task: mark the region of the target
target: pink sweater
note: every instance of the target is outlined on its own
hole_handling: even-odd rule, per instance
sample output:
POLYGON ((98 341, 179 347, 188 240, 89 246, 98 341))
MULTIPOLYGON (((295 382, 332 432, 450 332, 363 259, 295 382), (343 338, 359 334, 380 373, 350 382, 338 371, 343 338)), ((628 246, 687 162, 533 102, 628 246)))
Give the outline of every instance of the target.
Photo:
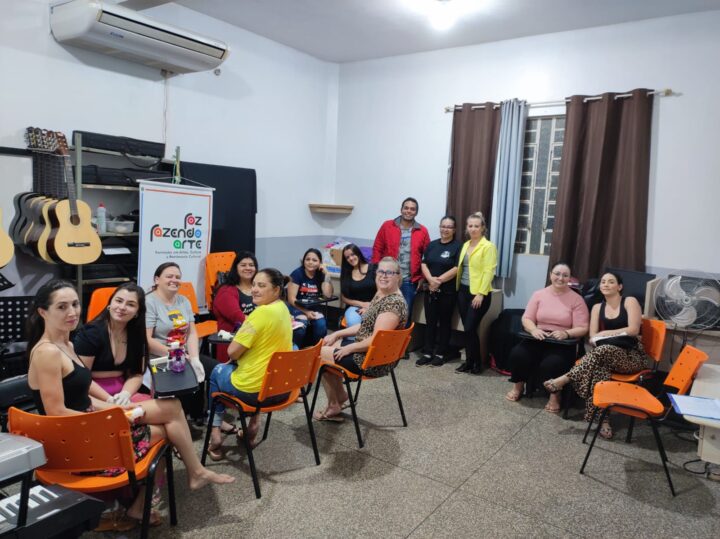
POLYGON ((557 296, 554 292, 551 285, 532 294, 522 318, 531 319, 540 329, 552 331, 557 330, 565 330, 582 326, 587 328, 589 324, 589 313, 582 296, 571 290, 557 296))

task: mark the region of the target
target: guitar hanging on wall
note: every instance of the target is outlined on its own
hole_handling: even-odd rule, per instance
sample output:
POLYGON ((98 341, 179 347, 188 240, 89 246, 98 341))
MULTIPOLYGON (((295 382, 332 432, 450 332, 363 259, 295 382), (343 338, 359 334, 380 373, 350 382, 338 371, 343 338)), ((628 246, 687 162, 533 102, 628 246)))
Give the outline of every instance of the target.
MULTIPOLYGON (((14 255, 14 245, 12 240, 6 231, 0 226, 0 263, 0 268, 8 264, 14 255)), ((2 220, 2 212, 0 209, 0 224, 1 226, 2 220)))
POLYGON ((74 265, 88 264, 94 262, 100 257, 102 249, 101 241, 96 231, 91 225, 91 210, 87 203, 77 199, 70 161, 69 151, 65 135, 59 132, 54 132, 58 145, 58 154, 63 155, 68 198, 50 207, 48 213, 52 229, 47 240, 47 253, 50 258, 74 265))

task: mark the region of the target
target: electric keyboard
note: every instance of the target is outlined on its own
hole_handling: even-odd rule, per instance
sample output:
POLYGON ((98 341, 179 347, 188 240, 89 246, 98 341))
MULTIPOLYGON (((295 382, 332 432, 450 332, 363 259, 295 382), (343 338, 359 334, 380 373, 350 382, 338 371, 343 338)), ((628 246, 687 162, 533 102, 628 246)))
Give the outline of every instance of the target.
POLYGON ((32 538, 69 537, 77 537, 85 531, 94 529, 98 525, 101 514, 105 508, 105 503, 87 495, 55 485, 30 487, 34 469, 45 464, 46 460, 42 444, 25 437, 2 433, 0 437, 0 487, 21 482, 20 492, 0 499, 0 537, 32 538))

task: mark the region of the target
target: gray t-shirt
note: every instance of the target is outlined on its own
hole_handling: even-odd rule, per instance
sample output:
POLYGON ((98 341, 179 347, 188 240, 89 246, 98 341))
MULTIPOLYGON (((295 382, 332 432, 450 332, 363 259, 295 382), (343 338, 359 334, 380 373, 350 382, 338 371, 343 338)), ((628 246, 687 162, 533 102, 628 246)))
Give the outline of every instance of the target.
POLYGON ((462 269, 460 282, 462 286, 463 285, 470 286, 469 267, 469 250, 467 251, 462 261, 462 269))
POLYGON ((400 245, 398 255, 398 260, 403 281, 407 281, 411 280, 410 253, 412 228, 401 228, 401 234, 400 245))
MULTIPOLYGON (((156 293, 151 293, 146 296, 146 328, 153 328, 153 338, 157 338, 166 345, 173 341, 179 341, 184 347, 191 323, 195 320, 189 300, 181 294, 176 294, 173 304, 169 306, 164 304, 156 293)), ((158 356, 150 354, 154 357, 158 356)))

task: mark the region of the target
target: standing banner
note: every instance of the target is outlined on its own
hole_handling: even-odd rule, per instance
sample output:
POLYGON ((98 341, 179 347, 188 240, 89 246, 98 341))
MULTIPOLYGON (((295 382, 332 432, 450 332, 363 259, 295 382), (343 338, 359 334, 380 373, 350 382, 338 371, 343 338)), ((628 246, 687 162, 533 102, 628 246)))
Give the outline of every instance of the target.
POLYGON ((176 262, 181 269, 183 281, 191 282, 194 286, 200 311, 207 311, 205 293, 205 260, 210 248, 212 220, 213 189, 211 188, 138 180, 140 188, 139 209, 140 214, 139 231, 138 283, 147 291, 153 284, 153 274, 159 265, 166 262, 176 262))

